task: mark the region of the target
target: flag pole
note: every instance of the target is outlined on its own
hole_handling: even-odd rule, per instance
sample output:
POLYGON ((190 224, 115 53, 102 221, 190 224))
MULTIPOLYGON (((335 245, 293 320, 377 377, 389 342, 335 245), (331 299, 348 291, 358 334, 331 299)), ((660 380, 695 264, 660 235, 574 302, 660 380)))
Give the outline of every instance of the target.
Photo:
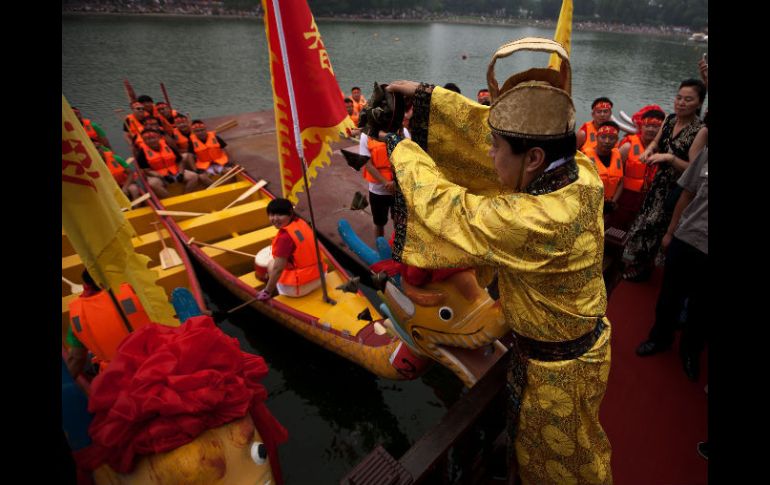
POLYGON ((304 187, 310 213, 311 226, 313 231, 313 239, 321 281, 324 302, 334 305, 336 301, 330 298, 327 291, 325 275, 324 271, 318 243, 318 239, 307 175, 306 165, 300 130, 291 74, 288 58, 279 2, 279 0, 272 0, 273 5, 276 17, 276 24, 284 70, 286 78, 293 124, 293 128, 297 152, 299 156, 303 174, 304 187))

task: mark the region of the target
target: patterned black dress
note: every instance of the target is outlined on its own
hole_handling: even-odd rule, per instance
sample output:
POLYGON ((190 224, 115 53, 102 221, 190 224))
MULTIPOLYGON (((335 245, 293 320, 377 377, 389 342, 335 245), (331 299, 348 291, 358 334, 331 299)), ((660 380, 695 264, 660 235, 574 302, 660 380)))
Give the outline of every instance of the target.
MULTIPOLYGON (((674 208, 680 191, 676 182, 681 174, 674 169, 670 164, 660 164, 642 205, 640 211, 630 229, 630 235, 622 257, 629 263, 640 268, 648 268, 652 266, 659 251, 661 243, 672 217, 674 208)), ((689 161, 688 152, 698 132, 704 125, 698 117, 673 137, 673 131, 676 120, 675 114, 670 114, 664 122, 659 147, 659 153, 672 153, 681 160, 689 161)))

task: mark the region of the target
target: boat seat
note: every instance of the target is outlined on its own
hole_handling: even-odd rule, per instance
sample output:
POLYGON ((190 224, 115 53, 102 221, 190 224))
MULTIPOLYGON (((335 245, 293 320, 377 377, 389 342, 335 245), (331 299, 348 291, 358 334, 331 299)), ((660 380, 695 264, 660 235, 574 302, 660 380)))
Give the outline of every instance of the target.
MULTIPOLYGON (((228 205, 239 196, 253 185, 249 181, 241 180, 234 183, 227 183, 209 190, 201 190, 167 198, 162 200, 162 204, 166 210, 186 211, 195 212, 209 212, 222 209, 228 205)), ((259 193, 255 193, 252 198, 247 200, 257 200, 262 197, 259 193)))
POLYGON ((254 271, 251 271, 239 277, 239 280, 248 286, 254 288, 258 291, 262 289, 266 283, 262 281, 257 279, 254 271))
MULTIPOLYGON (((163 247, 159 239, 157 232, 155 231, 131 238, 132 244, 136 252, 144 255, 150 258, 150 265, 156 265, 160 264, 159 255, 163 247)), ((76 252, 70 255, 62 257, 62 275, 71 280, 80 280, 81 274, 83 270, 83 264, 81 258, 76 252)), ((167 247, 175 248, 174 244, 166 234, 162 232, 167 247)))
POLYGON ((219 241, 226 238, 232 233, 245 233, 266 227, 269 223, 266 207, 269 201, 265 199, 238 204, 228 209, 184 220, 177 223, 187 239, 193 237, 201 241, 219 241))
MULTIPOLYGON (((224 248, 255 254, 265 247, 270 245, 273 239, 277 233, 277 229, 273 226, 268 226, 230 239, 226 239, 218 242, 215 244, 224 248)), ((253 269, 254 259, 241 254, 231 253, 218 249, 204 246, 200 246, 201 250, 220 265, 226 268, 232 273, 239 274, 235 267, 247 264, 246 268, 249 270, 253 269)))

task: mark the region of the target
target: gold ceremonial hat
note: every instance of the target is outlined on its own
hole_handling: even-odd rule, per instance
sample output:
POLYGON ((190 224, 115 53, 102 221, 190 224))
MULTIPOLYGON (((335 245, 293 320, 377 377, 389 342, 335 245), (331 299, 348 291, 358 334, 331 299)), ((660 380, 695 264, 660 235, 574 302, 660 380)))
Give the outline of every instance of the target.
POLYGON ((488 123, 493 132, 503 135, 534 139, 546 139, 559 138, 575 132, 575 110, 571 95, 571 70, 567 53, 559 43, 549 39, 529 37, 505 44, 496 51, 488 67, 487 78, 492 103, 490 109, 488 123), (560 71, 548 68, 535 68, 512 75, 499 88, 494 69, 497 59, 509 56, 517 51, 538 51, 556 54, 562 59, 560 71))

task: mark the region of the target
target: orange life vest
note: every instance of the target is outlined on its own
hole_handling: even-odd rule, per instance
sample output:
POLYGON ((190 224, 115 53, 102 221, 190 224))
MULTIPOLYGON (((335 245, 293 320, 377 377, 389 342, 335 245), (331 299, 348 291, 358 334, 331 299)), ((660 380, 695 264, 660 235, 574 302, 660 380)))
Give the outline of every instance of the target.
POLYGON ((586 139, 584 143, 580 148, 580 151, 587 154, 587 152, 595 148, 597 143, 597 131, 592 120, 583 124, 581 128, 586 134, 586 139))
POLYGON ((631 144, 627 157, 624 173, 623 185, 624 189, 639 192, 645 191, 645 181, 650 177, 649 173, 654 168, 640 161, 640 157, 645 149, 641 142, 640 135, 633 134, 628 136, 624 139, 623 143, 627 142, 631 144))
MULTIPOLYGON (((109 361, 113 359, 119 345, 129 332, 112 299, 107 291, 103 290, 89 297, 79 297, 69 303, 70 317, 70 323, 74 335, 101 361, 109 361)), ((136 330, 152 322, 151 321, 136 294, 128 283, 123 283, 115 296, 120 305, 132 328, 136 330)))
POLYGON ((358 126, 359 118, 359 113, 358 113, 354 111, 354 113, 350 115, 349 116, 355 125, 358 126))
POLYGON ((137 120, 134 114, 129 114, 125 119, 124 123, 127 127, 129 132, 134 136, 140 136, 144 129, 143 124, 137 120))
POLYGON ((351 99, 353 102, 354 114, 359 114, 362 108, 366 106, 367 102, 363 95, 362 95, 360 99, 361 100, 357 102, 356 100, 351 97, 351 99))
POLYGON ((152 170, 153 170, 164 176, 169 174, 176 175, 178 172, 178 168, 176 162, 176 156, 165 140, 161 138, 159 142, 161 147, 159 151, 155 151, 145 144, 143 143, 141 147, 152 170))
MULTIPOLYGON (((374 166, 387 181, 393 181, 393 176, 390 162, 387 156, 387 148, 385 143, 373 139, 369 136, 367 143, 367 147, 371 155, 371 161, 374 166)), ((370 174, 368 170, 364 169, 363 172, 364 177, 368 182, 375 183, 380 183, 374 176, 370 174)))
POLYGON ((123 166, 116 161, 113 151, 106 151, 100 151, 101 155, 109 170, 111 174, 121 188, 128 178, 128 174, 123 166))
POLYGON ((99 136, 95 129, 94 129, 90 120, 88 119, 83 118, 83 123, 82 124, 87 134, 92 141, 97 141, 99 140, 99 136))
POLYGON ((590 150, 584 154, 594 161, 596 167, 599 175, 604 185, 605 192, 604 196, 605 200, 611 200, 615 193, 624 176, 623 169, 622 158, 618 149, 613 147, 610 165, 607 167, 603 164, 594 150, 590 150))
POLYGON ((212 162, 224 166, 229 160, 227 155, 220 146, 214 131, 208 131, 205 143, 201 141, 194 133, 189 136, 192 143, 196 158, 196 167, 203 170, 208 169, 212 162))
MULTIPOLYGON (((190 138, 182 133, 178 128, 174 128, 174 133, 176 140, 177 146, 180 152, 187 152, 189 147, 190 138)), ((192 136, 192 131, 190 135, 192 136)))
MULTIPOLYGON (((313 242, 313 230, 303 219, 296 218, 286 226, 279 230, 284 231, 291 237, 296 247, 293 253, 280 277, 278 282, 284 285, 295 286, 306 284, 320 278, 315 249, 313 242)), ((275 240, 274 238, 272 245, 273 255, 276 251, 275 240)), ((324 271, 326 271, 326 266, 324 263, 324 271)))

